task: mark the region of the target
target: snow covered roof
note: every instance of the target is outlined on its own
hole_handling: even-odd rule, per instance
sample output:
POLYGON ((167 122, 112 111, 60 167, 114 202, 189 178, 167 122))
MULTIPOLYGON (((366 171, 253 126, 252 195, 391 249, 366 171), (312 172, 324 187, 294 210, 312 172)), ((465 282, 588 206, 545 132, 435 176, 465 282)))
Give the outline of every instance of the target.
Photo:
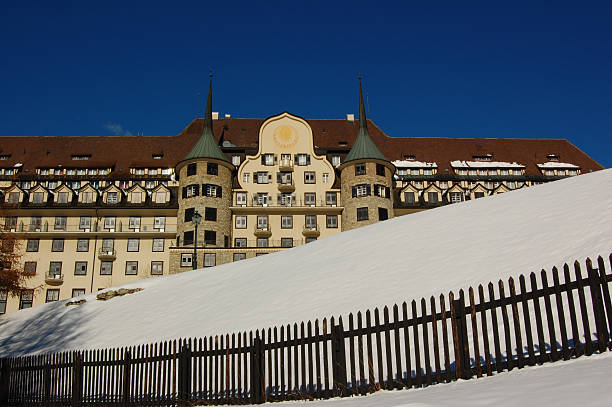
POLYGON ((509 163, 510 162, 494 161, 461 161, 457 160, 455 161, 451 161, 451 166, 454 168, 515 168, 522 169, 526 167, 521 164, 515 162, 509 163))
POLYGON ((425 162, 410 160, 397 160, 392 162, 397 168, 437 168, 437 163, 435 162, 425 162))
POLYGON ((536 165, 540 168, 562 168, 577 169, 581 168, 579 166, 569 163, 565 163, 553 161, 549 161, 541 164, 536 165))

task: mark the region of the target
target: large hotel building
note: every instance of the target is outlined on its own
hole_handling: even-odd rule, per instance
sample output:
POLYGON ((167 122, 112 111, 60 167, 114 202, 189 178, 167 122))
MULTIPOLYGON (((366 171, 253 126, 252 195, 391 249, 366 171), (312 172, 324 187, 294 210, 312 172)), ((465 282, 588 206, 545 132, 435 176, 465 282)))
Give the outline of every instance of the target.
POLYGON ((96 291, 140 279, 218 265, 291 248, 344 231, 413 212, 510 191, 603 168, 567 140, 556 139, 390 138, 371 121, 367 121, 360 88, 359 114, 340 119, 305 119, 286 112, 264 119, 239 119, 212 112, 212 98, 210 90, 204 118, 194 120, 177 136, 81 137, 0 137, 0 225, 22 241, 20 264, 0 264, 0 269, 20 268, 33 276, 27 282, 29 289, 14 297, 0 288, 0 314, 96 291))

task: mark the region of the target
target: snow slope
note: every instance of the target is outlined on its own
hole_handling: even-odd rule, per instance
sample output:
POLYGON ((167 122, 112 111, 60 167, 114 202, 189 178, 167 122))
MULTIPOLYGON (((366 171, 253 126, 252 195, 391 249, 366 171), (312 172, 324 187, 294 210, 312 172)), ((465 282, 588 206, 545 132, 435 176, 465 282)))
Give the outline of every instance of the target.
POLYGON ((610 405, 610 396, 607 385, 612 374, 612 353, 607 353, 588 357, 518 370, 482 379, 462 380, 448 384, 441 384, 418 390, 382 391, 363 397, 359 397, 313 401, 274 403, 279 407, 440 407, 444 406, 463 407, 488 406, 505 407, 525 406, 586 407, 598 407, 610 405))
POLYGON ((589 256, 608 255, 612 250, 612 170, 604 170, 491 197, 443 207, 394 219, 340 234, 287 251, 206 269, 131 283, 125 287, 142 287, 143 291, 105 301, 95 301, 95 295, 87 295, 85 305, 66 307, 63 301, 17 312, 0 318, 0 355, 11 355, 139 344, 180 337, 198 336, 248 330, 342 314, 465 288, 500 278, 546 269, 589 256))

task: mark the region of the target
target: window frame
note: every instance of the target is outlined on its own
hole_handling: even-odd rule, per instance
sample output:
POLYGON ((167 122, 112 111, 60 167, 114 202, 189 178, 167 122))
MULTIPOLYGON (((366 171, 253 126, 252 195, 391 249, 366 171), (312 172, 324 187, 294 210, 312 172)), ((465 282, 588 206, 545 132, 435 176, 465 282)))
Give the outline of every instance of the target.
POLYGON ((355 175, 357 176, 361 175, 365 175, 367 174, 367 170, 366 163, 358 163, 356 164, 355 165, 355 175))
POLYGON ((151 275, 163 275, 163 261, 151 261, 151 275), (162 266, 159 268, 161 268, 160 272, 154 272, 156 266, 162 266))
POLYGON ((78 260, 80 261, 75 261, 74 274, 76 276, 83 276, 87 275, 88 262, 86 261, 82 261, 78 260), (84 272, 81 272, 79 269, 79 265, 81 265, 81 267, 84 263, 85 268, 84 272))
POLYGON ((127 252, 139 252, 140 243, 140 239, 138 238, 128 238, 127 241, 127 252), (133 247, 134 243, 135 241, 136 246, 135 248, 133 247), (131 246, 132 244, 132 248, 131 246))
POLYGON ((368 206, 365 207, 362 207, 356 208, 357 212, 356 213, 356 220, 358 221, 362 221, 369 220, 368 206), (364 218, 364 214, 365 212, 365 216, 364 218))
POLYGON ((129 260, 131 261, 126 261, 125 268, 125 275, 138 275, 138 261, 129 260), (135 266, 136 268, 134 273, 131 269, 135 264, 135 266))
POLYGON ((326 215, 326 228, 331 229, 337 229, 338 227, 338 215, 326 215), (335 219, 335 221, 330 224, 330 219, 335 219))
POLYGON ((104 276, 111 275, 112 275, 113 269, 113 262, 111 261, 101 261, 100 266, 100 275, 106 275, 104 276), (106 265, 109 270, 105 270, 105 267, 106 265))

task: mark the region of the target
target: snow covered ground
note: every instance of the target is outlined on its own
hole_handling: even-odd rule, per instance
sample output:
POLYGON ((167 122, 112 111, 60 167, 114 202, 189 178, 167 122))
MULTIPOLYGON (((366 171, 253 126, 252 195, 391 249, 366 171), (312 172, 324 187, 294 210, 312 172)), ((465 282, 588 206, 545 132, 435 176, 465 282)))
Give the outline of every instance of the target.
POLYGON ((84 305, 66 307, 64 300, 0 317, 0 356, 131 345, 184 337, 196 337, 242 331, 338 315, 424 297, 542 269, 599 255, 606 257, 612 250, 612 170, 604 170, 512 192, 408 215, 340 234, 287 251, 211 268, 134 282, 124 287, 141 287, 142 291, 105 301, 96 301, 95 294, 84 296, 87 301, 84 305))
POLYGON ((459 381, 448 384, 442 384, 416 390, 382 391, 363 397, 358 397, 315 401, 275 403, 274 406, 301 407, 438 407, 446 406, 465 407, 487 406, 506 407, 516 406, 595 407, 609 406, 611 399, 607 386, 612 373, 612 352, 563 362, 527 368, 486 378, 459 381))

